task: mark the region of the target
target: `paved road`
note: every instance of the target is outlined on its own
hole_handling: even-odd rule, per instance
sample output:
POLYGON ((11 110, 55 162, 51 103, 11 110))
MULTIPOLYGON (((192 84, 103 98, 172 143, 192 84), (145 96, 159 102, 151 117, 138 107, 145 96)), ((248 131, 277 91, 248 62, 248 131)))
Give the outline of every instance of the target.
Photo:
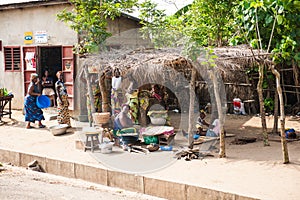
POLYGON ((47 200, 92 200, 96 199, 99 200, 125 200, 129 199, 144 200, 161 200, 161 198, 154 197, 134 192, 125 191, 121 189, 107 187, 105 186, 75 179, 66 178, 44 173, 36 172, 18 167, 13 167, 9 165, 3 165, 5 166, 0 168, 0 200, 29 200, 33 199, 40 200, 40 199, 47 200), (6 169, 2 172, 1 169, 6 169))

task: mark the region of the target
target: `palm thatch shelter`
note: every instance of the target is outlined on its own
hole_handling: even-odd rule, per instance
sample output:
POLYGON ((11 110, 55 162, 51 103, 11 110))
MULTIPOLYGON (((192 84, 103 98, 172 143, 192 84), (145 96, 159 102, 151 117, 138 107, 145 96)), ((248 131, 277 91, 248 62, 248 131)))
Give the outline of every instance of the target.
MULTIPOLYGON (((205 60, 205 54, 199 56, 198 62, 194 62, 182 54, 182 49, 178 48, 172 49, 162 49, 144 48, 132 50, 133 49, 111 49, 110 51, 102 53, 98 55, 91 55, 80 62, 82 69, 87 69, 89 73, 98 73, 100 77, 107 80, 106 88, 109 93, 109 83, 112 70, 116 68, 120 69, 123 77, 123 84, 124 92, 128 92, 135 89, 148 89, 149 84, 158 84, 164 87, 170 93, 169 97, 174 97, 175 99, 169 101, 170 104, 176 104, 183 109, 188 109, 189 89, 191 83, 193 68, 196 72, 194 78, 195 82, 196 102, 196 107, 191 109, 199 109, 198 106, 203 107, 208 103, 213 103, 212 89, 209 71, 212 70, 219 76, 219 83, 225 87, 221 95, 230 112, 232 99, 237 97, 243 100, 251 100, 249 105, 245 105, 249 111, 255 112, 258 108, 258 100, 256 88, 258 78, 257 71, 255 71, 255 66, 269 62, 267 58, 268 54, 253 50, 247 46, 239 46, 237 47, 227 47, 214 49, 214 53, 217 57, 214 62, 216 66, 212 68, 206 67, 201 60, 205 60)), ((274 96, 275 89, 271 85, 270 88, 265 88, 266 96, 270 97, 274 96)), ((299 73, 291 74, 291 79, 295 79, 295 83, 298 83, 299 77, 299 73)), ((299 84, 293 86, 295 90, 293 95, 299 96, 299 84)), ((269 80, 275 85, 273 80, 269 80)), ((288 92, 285 88, 283 92, 288 92)), ((110 103, 108 99, 106 103, 110 103)))
MULTIPOLYGON (((181 49, 177 48, 178 49, 148 49, 126 50, 114 50, 98 55, 91 56, 85 59, 83 66, 87 67, 91 73, 93 71, 101 74, 119 67, 125 80, 123 86, 125 90, 133 86, 130 82, 133 82, 134 87, 142 88, 148 84, 159 84, 165 86, 174 93, 183 92, 188 92, 188 87, 191 80, 192 68, 196 69, 196 92, 199 96, 199 104, 205 104, 211 101, 207 83, 209 79, 206 66, 197 66, 189 59, 182 55, 181 49)), ((233 52, 231 47, 231 50, 227 49, 219 49, 216 52, 219 57, 216 61, 217 64, 216 71, 221 74, 223 82, 226 86, 226 95, 229 102, 238 95, 242 99, 253 99, 254 95, 252 85, 245 74, 246 68, 252 66, 252 58, 250 57, 245 60, 238 59, 240 61, 226 59, 229 57, 237 56, 241 57, 242 49, 238 48, 233 52)), ((242 54, 246 54, 244 50, 242 54)))

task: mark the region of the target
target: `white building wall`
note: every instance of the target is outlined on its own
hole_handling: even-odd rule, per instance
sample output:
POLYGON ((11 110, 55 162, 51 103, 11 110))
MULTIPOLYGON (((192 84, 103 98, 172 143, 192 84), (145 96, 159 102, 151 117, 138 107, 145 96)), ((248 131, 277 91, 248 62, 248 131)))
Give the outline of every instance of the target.
MULTIPOLYGON (((63 22, 56 20, 56 14, 65 8, 66 5, 54 5, 56 6, 39 7, 18 9, 6 10, 0 11, 0 40, 2 40, 2 46, 21 46, 21 51, 23 46, 38 46, 67 45, 74 45, 77 41, 77 34, 72 30, 63 22), (24 45, 24 32, 32 32, 34 37, 35 31, 46 31, 48 35, 49 39, 47 44, 36 44, 33 37, 33 44, 29 45, 24 45)), ((24 57, 22 60, 22 72, 4 72, 4 50, 0 51, 0 87, 6 87, 7 89, 12 91, 15 97, 13 100, 12 105, 13 109, 22 109, 24 100, 24 90, 23 81, 24 83, 23 73, 24 57)))

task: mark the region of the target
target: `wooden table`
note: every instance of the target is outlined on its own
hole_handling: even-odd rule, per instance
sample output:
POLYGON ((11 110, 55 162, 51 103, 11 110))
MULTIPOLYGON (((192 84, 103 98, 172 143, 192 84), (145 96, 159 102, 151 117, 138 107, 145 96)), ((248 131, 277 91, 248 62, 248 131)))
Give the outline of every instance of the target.
POLYGON ((11 118, 11 113, 12 115, 11 108, 11 101, 13 97, 14 96, 2 96, 4 97, 0 97, 0 121, 2 121, 2 117, 5 115, 9 115, 10 120, 11 118), (6 110, 4 110, 6 105, 8 104, 8 111, 6 110))

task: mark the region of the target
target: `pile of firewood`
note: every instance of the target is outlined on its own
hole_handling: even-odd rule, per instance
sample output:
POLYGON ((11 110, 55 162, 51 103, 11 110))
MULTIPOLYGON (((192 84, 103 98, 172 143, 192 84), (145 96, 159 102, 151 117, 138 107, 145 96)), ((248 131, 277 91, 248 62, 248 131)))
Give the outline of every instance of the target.
POLYGON ((193 159, 202 159, 207 156, 215 156, 209 152, 200 152, 199 148, 192 148, 194 149, 188 148, 182 148, 175 152, 175 156, 174 157, 178 159, 183 159, 187 161, 191 161, 193 159))

